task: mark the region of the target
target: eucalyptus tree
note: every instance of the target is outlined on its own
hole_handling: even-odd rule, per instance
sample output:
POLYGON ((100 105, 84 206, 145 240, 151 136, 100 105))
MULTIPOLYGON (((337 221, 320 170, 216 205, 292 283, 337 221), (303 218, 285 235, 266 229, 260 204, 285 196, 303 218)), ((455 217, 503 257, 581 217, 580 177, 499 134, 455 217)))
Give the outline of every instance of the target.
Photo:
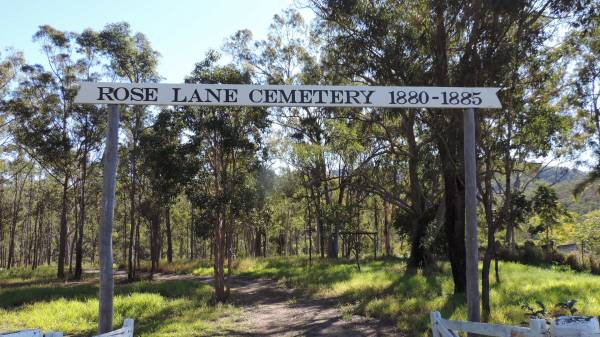
MULTIPOLYGON (((6 49, 7 55, 3 56, 3 58, 0 58, 0 98, 4 98, 4 96, 7 92, 9 88, 10 83, 16 79, 18 75, 20 67, 24 62, 24 57, 22 53, 15 51, 11 49, 6 49)), ((1 53, 0 57, 2 57, 1 53)))
MULTIPOLYGON (((97 49, 109 59, 109 68, 113 75, 120 79, 124 79, 132 83, 157 82, 160 78, 157 68, 159 53, 153 49, 149 41, 144 34, 140 33, 133 34, 128 23, 122 22, 106 25, 102 31, 96 32, 89 30, 85 32, 90 41, 95 41, 97 49)), ((128 279, 133 280, 135 276, 134 255, 139 253, 139 241, 134 242, 134 233, 139 233, 139 215, 138 208, 140 199, 138 189, 138 164, 140 155, 139 145, 141 134, 146 122, 147 115, 145 106, 135 106, 123 116, 125 122, 130 133, 129 141, 130 179, 130 230, 128 258, 128 279)))
POLYGON ((595 163, 587 178, 575 187, 574 194, 579 195, 594 182, 600 180, 600 43, 598 39, 600 32, 600 4, 593 2, 585 13, 575 23, 564 43, 565 56, 568 62, 573 68, 573 73, 570 79, 570 100, 580 120, 580 131, 587 139, 586 145, 593 151, 595 163))
MULTIPOLYGON (((327 35, 334 65, 349 78, 361 79, 370 84, 390 84, 478 86, 494 86, 499 84, 499 76, 510 59, 506 57, 504 38, 507 32, 515 28, 515 20, 499 20, 508 13, 522 11, 526 25, 537 25, 542 14, 555 13, 563 14, 570 6, 564 1, 523 2, 518 9, 497 3, 426 1, 415 3, 372 2, 368 1, 341 2, 317 1, 311 3, 327 35), (417 17, 420 24, 411 24, 417 17)), ((464 187, 462 183, 462 164, 461 116, 452 111, 435 110, 425 116, 424 120, 433 130, 434 139, 440 159, 444 190, 444 219, 448 250, 453 273, 456 292, 463 292, 466 286, 464 232, 464 187)))
MULTIPOLYGON (((522 222, 519 214, 522 214, 523 194, 530 184, 547 165, 533 165, 527 162, 531 157, 540 158, 551 156, 556 160, 563 155, 567 137, 571 128, 572 118, 565 113, 563 95, 565 68, 556 60, 558 56, 553 49, 545 46, 541 43, 550 33, 539 28, 547 23, 539 22, 535 25, 520 27, 513 32, 513 36, 506 39, 504 50, 510 53, 511 62, 506 64, 504 79, 498 78, 510 89, 503 93, 504 108, 500 111, 484 111, 479 115, 480 135, 478 141, 481 157, 479 188, 485 222, 487 226, 487 247, 483 258, 482 279, 482 302, 485 318, 489 318, 490 310, 489 294, 491 261, 496 255, 496 233, 502 229, 506 231, 505 244, 513 251, 515 247, 515 228, 522 222)), ((500 280, 496 256, 496 282, 500 280)))
MULTIPOLYGON (((322 256, 337 257, 339 248, 340 219, 336 213, 343 201, 345 189, 351 181, 349 171, 353 165, 358 166, 358 156, 354 155, 351 163, 342 160, 351 158, 340 153, 334 153, 341 148, 334 145, 331 136, 332 132, 339 132, 341 138, 346 127, 342 121, 348 118, 348 112, 342 113, 334 109, 314 108, 286 108, 272 109, 273 121, 282 127, 281 135, 291 140, 281 143, 289 148, 280 150, 284 160, 303 172, 309 192, 307 196, 310 200, 317 226, 318 250, 322 256), (343 165, 345 170, 338 171, 343 165), (332 121, 339 118, 339 122, 332 121)), ((265 40, 253 41, 250 31, 238 31, 226 45, 226 49, 240 65, 247 68, 257 80, 271 84, 317 84, 334 82, 339 84, 336 78, 328 78, 324 69, 319 63, 320 40, 318 35, 313 34, 298 11, 289 9, 275 16, 269 28, 269 34, 265 40)))
MULTIPOLYGON (((76 173, 76 168, 74 164, 83 153, 87 155, 93 143, 89 116, 97 112, 95 108, 79 106, 73 103, 77 88, 77 81, 89 78, 90 67, 78 53, 77 34, 69 32, 62 32, 50 26, 40 26, 39 31, 34 35, 34 39, 41 42, 43 51, 48 61, 49 71, 38 65, 26 65, 22 67, 23 77, 13 96, 5 105, 5 109, 13 115, 16 122, 12 126, 12 131, 18 144, 47 171, 49 175, 62 184, 62 194, 57 275, 60 279, 65 277, 64 267, 66 256, 68 224, 69 194, 70 184, 76 173), (81 125, 82 118, 87 121, 81 125)), ((81 232, 84 227, 80 224, 81 232)))
POLYGON ((546 244, 550 244, 549 234, 552 228, 556 227, 559 223, 561 216, 567 213, 559 202, 556 192, 553 188, 545 185, 539 185, 536 190, 531 202, 532 210, 541 220, 539 225, 530 228, 530 233, 534 235, 545 232, 546 236, 545 240, 546 244))
MULTIPOLYGON (((2 135, 1 147, 3 151, 7 143, 10 136, 6 131, 6 125, 10 124, 11 117, 5 110, 3 106, 4 101, 10 91, 10 85, 14 82, 18 75, 20 68, 24 61, 22 53, 16 52, 14 50, 6 49, 7 56, 0 54, 0 131, 0 135, 2 135)), ((3 262, 4 244, 4 225, 3 218, 0 222, 0 266, 3 262)), ((3 200, 4 192, 0 190, 0 211, 3 206, 3 200)), ((2 179, 2 185, 4 182, 2 179)))
MULTIPOLYGON (((193 207, 202 209, 206 227, 205 232, 212 234, 214 263, 215 293, 217 302, 225 302, 230 293, 229 278, 232 269, 234 230, 236 226, 236 219, 252 207, 250 202, 253 191, 250 183, 253 173, 260 168, 258 164, 261 159, 262 132, 268 125, 266 110, 261 108, 199 107, 186 107, 183 112, 185 126, 188 131, 189 145, 199 162, 199 168, 191 182, 191 187, 188 191, 193 207), (225 264, 228 270, 227 279, 225 275, 225 264)), ((213 83, 246 84, 250 83, 250 74, 231 65, 222 67, 217 65, 220 55, 215 52, 209 52, 206 59, 196 64, 194 71, 186 78, 186 82, 209 84, 213 83)))
POLYGON ((160 234, 160 218, 164 219, 167 238, 167 259, 170 264, 173 259, 173 246, 171 220, 171 208, 177 197, 183 190, 185 183, 190 180, 190 175, 196 170, 187 145, 181 144, 180 139, 182 135, 183 123, 177 112, 165 109, 158 114, 152 126, 144 131, 141 136, 140 143, 143 166, 141 173, 148 177, 152 191, 147 204, 146 213, 150 214, 151 232, 151 251, 152 273, 157 270, 160 258, 159 240, 160 234))
MULTIPOLYGON (((407 4, 358 2, 345 4, 341 3, 313 1, 312 5, 320 20, 319 33, 325 37, 323 62, 330 73, 347 82, 374 85, 422 85, 431 84, 430 76, 432 69, 426 26, 407 24, 418 17, 425 20, 430 18, 427 6, 411 6, 407 4)), ((426 181, 428 176, 427 169, 436 167, 429 162, 425 167, 424 156, 437 140, 426 123, 429 114, 419 110, 381 110, 377 109, 360 118, 368 125, 386 159, 374 160, 375 168, 386 162, 394 164, 381 171, 383 175, 369 175, 362 187, 379 194, 388 202, 393 202, 410 222, 411 249, 410 262, 411 267, 421 267, 424 263, 424 251, 423 240, 427 226, 431 222, 440 202, 439 191, 424 189, 426 185, 437 187, 437 183, 426 181)))

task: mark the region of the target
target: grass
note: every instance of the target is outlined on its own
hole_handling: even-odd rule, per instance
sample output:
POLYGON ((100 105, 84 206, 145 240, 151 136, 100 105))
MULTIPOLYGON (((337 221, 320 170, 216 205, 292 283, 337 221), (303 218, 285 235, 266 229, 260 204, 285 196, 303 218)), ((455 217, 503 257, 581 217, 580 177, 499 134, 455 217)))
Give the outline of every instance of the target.
MULTIPOLYGON (((250 277, 270 277, 283 281, 291 286, 305 289, 309 295, 316 297, 330 297, 338 299, 340 307, 346 316, 350 305, 354 313, 375 317, 395 323, 399 329, 413 336, 427 336, 429 312, 436 310, 441 312, 443 317, 461 320, 466 320, 466 308, 464 295, 453 295, 453 285, 448 265, 442 265, 440 270, 430 273, 407 273, 404 262, 398 259, 369 261, 362 264, 360 273, 352 262, 314 261, 312 267, 308 268, 306 259, 289 259, 276 258, 260 260, 241 260, 237 265, 237 273, 250 277)), ((497 284, 492 281, 491 297, 492 313, 490 321, 496 323, 519 325, 528 320, 521 305, 525 303, 532 304, 536 301, 541 301, 550 307, 573 298, 578 301, 577 307, 581 315, 600 315, 600 277, 584 273, 577 273, 570 271, 547 269, 511 263, 500 263, 501 283, 497 284)))
POLYGON ((27 282, 33 283, 37 282, 53 280, 56 278, 56 266, 45 266, 40 266, 34 270, 30 268, 20 268, 4 269, 0 268, 0 285, 5 286, 13 284, 17 284, 27 282))
MULTIPOLYGON (((119 327, 125 318, 135 318, 135 326, 136 336, 217 336, 225 331, 234 331, 240 310, 230 305, 213 305, 213 290, 210 285, 188 280, 159 281, 143 281, 126 284, 118 284, 115 288, 114 311, 115 309, 114 326, 119 327)), ((97 284, 88 282, 76 284, 54 282, 43 284, 32 284, 26 283, 19 285, 16 281, 22 277, 9 278, 1 271, 4 281, 10 280, 11 286, 6 286, 0 289, 0 331, 11 331, 28 328, 36 328, 44 330, 63 331, 66 335, 81 336, 89 336, 95 334, 97 327, 98 303, 97 295, 98 291, 97 284)), ((13 275, 19 272, 13 270, 13 275)))
MULTIPOLYGON (((269 258, 265 259, 238 259, 235 264, 235 274, 244 277, 269 277, 287 285, 303 289, 307 295, 316 298, 334 298, 342 311, 344 320, 355 314, 376 317, 393 323, 412 336, 426 336, 428 332, 428 313, 434 310, 441 311, 443 317, 462 320, 466 318, 465 297, 454 293, 449 267, 443 264, 434 272, 406 273, 404 260, 396 259, 363 261, 360 273, 352 261, 315 260, 310 268, 305 258, 269 258)), ((236 331, 236 321, 240 316, 240 309, 229 305, 212 305, 213 290, 210 286, 189 280, 176 280, 161 282, 142 281, 128 284, 118 284, 115 289, 115 327, 121 324, 124 317, 136 318, 136 336, 216 336, 236 331)), ((46 330, 59 330, 76 336, 89 335, 95 331, 97 322, 97 284, 89 281, 82 284, 57 283, 52 272, 39 271, 35 274, 0 271, 0 294, 0 331, 34 327, 46 330), (27 282, 30 274, 36 283, 27 282)), ((525 303, 532 304, 538 300, 550 306, 571 299, 577 300, 579 313, 589 315, 600 315, 600 277, 558 268, 543 268, 510 263, 500 263, 502 284, 492 283, 492 311, 491 322, 518 325, 527 320, 521 305, 525 303)), ((210 261, 182 261, 169 265, 163 264, 164 272, 180 274, 192 273, 199 276, 213 275, 210 261)))

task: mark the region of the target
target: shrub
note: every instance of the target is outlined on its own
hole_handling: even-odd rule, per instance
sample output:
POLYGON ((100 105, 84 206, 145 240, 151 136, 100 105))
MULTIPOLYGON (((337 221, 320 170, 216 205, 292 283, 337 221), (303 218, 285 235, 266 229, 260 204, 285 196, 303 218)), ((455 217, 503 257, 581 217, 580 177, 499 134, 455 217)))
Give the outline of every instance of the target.
POLYGON ((544 252, 540 247, 534 246, 536 245, 528 240, 520 250, 519 258, 519 262, 524 263, 522 264, 539 265, 546 263, 545 259, 544 252))
POLYGON ((551 255, 551 262, 558 264, 564 265, 566 261, 566 259, 565 255, 560 252, 556 250, 552 250, 549 254, 551 255))
POLYGON ((591 273, 596 275, 600 275, 600 263, 592 256, 590 256, 589 261, 590 265, 591 273))
POLYGON ((567 256, 566 261, 567 265, 568 265, 574 270, 580 272, 585 270, 585 266, 584 263, 580 263, 580 262, 576 254, 572 253, 567 256))
POLYGON ((519 256, 517 250, 513 251, 508 247, 500 245, 498 245, 496 254, 500 260, 515 262, 519 261, 519 256))

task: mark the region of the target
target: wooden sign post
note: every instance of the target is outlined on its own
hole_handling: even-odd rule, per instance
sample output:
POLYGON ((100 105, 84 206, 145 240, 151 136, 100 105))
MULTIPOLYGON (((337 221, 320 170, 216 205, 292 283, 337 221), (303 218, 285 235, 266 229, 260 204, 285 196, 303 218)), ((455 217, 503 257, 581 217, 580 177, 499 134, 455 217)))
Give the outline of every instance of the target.
POLYGON ((286 85, 183 84, 82 82, 74 103, 87 104, 110 104, 107 140, 104 157, 102 206, 102 218, 100 232, 100 313, 99 323, 100 332, 109 331, 112 324, 113 277, 112 272, 112 233, 117 165, 119 114, 117 105, 192 105, 217 106, 320 107, 395 108, 422 108, 465 109, 463 114, 464 138, 466 248, 468 318, 472 321, 479 321, 478 253, 476 208, 477 204, 475 134, 475 108, 502 108, 496 93, 500 88, 445 87, 343 86, 302 85, 296 86, 286 85))

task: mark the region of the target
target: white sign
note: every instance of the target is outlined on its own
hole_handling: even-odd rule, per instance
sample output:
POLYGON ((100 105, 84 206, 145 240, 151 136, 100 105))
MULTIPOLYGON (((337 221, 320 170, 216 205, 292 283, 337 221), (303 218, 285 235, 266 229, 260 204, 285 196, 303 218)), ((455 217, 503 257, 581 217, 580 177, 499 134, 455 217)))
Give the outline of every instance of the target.
POLYGON ((212 84, 118 83, 83 82, 74 103, 103 104, 170 105, 240 106, 354 107, 419 108, 502 108, 496 93, 500 88, 445 87, 342 86, 302 85, 246 85, 212 84))

